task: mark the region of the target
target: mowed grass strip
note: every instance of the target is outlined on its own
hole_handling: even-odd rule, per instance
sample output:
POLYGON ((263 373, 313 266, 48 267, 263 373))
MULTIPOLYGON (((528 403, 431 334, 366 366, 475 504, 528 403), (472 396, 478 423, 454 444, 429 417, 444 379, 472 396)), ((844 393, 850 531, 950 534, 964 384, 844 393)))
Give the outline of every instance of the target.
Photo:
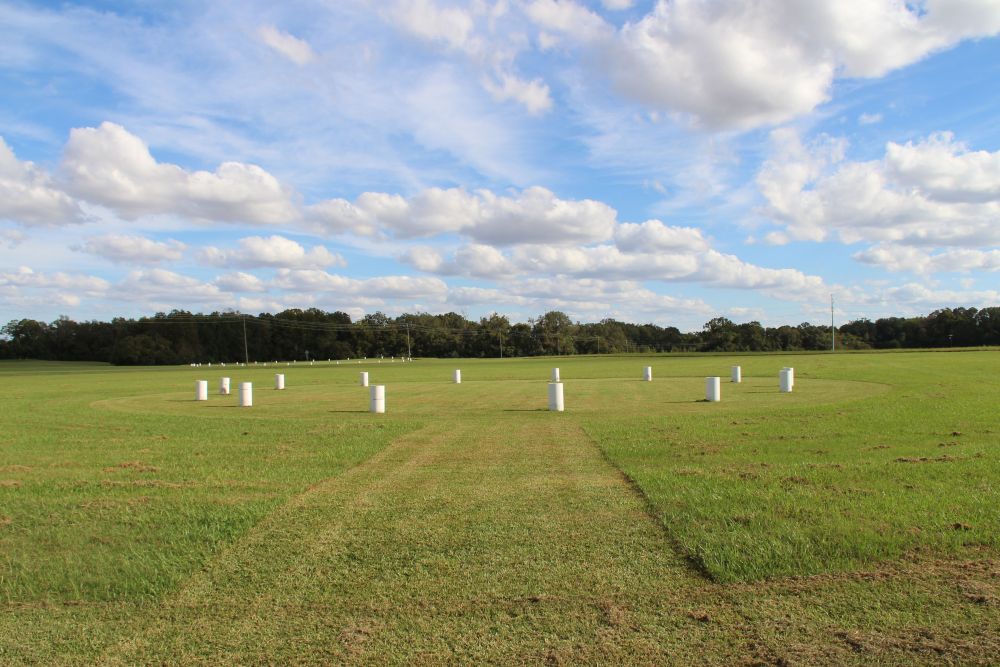
POLYGON ((369 461, 295 499, 233 545, 127 633, 130 638, 109 649, 100 660, 112 663, 180 662, 190 664, 285 662, 426 664, 451 663, 479 664, 653 662, 700 662, 704 645, 712 646, 713 660, 735 660, 739 656, 772 657, 763 646, 754 646, 752 629, 726 606, 718 588, 708 586, 671 550, 637 496, 574 422, 560 415, 529 413, 481 419, 444 419, 404 438, 369 461), (695 608, 711 607, 718 623, 703 623, 691 615, 695 608))
MULTIPOLYGON (((982 545, 996 547, 1000 538, 1000 444, 998 355, 997 351, 952 353, 721 358, 710 360, 722 370, 742 362, 746 379, 741 386, 723 382, 723 403, 679 410, 634 410, 584 417, 584 426, 612 460, 643 490, 655 512, 683 549, 715 581, 733 582, 854 570, 918 551, 960 555, 964 549, 982 545), (777 394, 777 368, 796 366, 797 382, 794 394, 777 394)), ((707 360, 680 360, 669 365, 677 372, 709 370, 707 360)))

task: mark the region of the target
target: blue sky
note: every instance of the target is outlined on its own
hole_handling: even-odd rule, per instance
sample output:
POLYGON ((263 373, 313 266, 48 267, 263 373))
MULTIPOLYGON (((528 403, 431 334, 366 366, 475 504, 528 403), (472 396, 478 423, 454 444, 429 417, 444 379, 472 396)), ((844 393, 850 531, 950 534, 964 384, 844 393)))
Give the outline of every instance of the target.
POLYGON ((715 315, 773 324, 828 321, 831 294, 840 320, 924 313, 940 307, 1000 305, 1000 4, 994 0, 877 0, 724 2, 715 0, 344 0, 340 2, 0 2, 0 319, 106 318, 175 309, 265 311, 314 306, 352 314, 456 311, 474 317, 498 311, 519 322, 557 308, 584 322, 613 318, 695 329, 715 315))

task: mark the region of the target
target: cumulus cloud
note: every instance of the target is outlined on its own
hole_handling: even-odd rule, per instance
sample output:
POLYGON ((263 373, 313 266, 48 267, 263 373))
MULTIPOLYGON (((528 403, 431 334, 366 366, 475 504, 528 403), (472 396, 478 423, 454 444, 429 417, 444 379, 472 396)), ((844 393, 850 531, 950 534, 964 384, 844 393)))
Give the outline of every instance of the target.
POLYGON ((71 131, 59 170, 68 190, 81 199, 108 207, 124 218, 132 219, 151 214, 175 214, 208 221, 280 224, 295 220, 299 214, 287 190, 270 174, 258 166, 226 161, 214 172, 185 170, 176 165, 157 162, 141 139, 114 123, 105 122, 98 128, 78 128, 71 131))
POLYGON ((258 30, 258 37, 268 46, 283 56, 300 66, 305 65, 315 60, 315 54, 307 42, 280 30, 271 25, 263 25, 258 30))
POLYGON ((793 130, 773 131, 774 154, 761 168, 756 181, 768 204, 764 213, 781 225, 792 239, 822 241, 834 232, 846 243, 865 241, 908 245, 982 248, 1000 243, 1000 227, 995 223, 1000 215, 1000 152, 970 151, 946 132, 903 145, 889 142, 883 160, 855 162, 844 159, 844 142, 824 138, 811 146, 804 146, 793 130))
POLYGON ((89 238, 82 244, 72 249, 99 256, 114 262, 146 264, 180 260, 187 245, 175 240, 169 240, 165 242, 157 242, 141 236, 117 234, 107 234, 89 238))
POLYGON ((212 282, 215 286, 222 290, 233 292, 262 292, 266 291, 266 287, 263 281, 254 275, 243 272, 233 272, 218 277, 212 282))
POLYGON ((292 268, 322 268, 330 266, 343 266, 347 264, 341 255, 329 252, 323 245, 314 246, 309 251, 296 241, 277 235, 266 237, 253 236, 239 239, 237 249, 222 249, 212 246, 205 247, 199 254, 199 259, 204 263, 224 267, 256 268, 261 267, 292 268))
POLYGON ((925 274, 957 272, 966 273, 973 271, 1000 271, 1000 250, 955 249, 934 253, 922 248, 889 244, 880 244, 854 254, 853 258, 861 262, 879 266, 893 272, 911 272, 925 274))
POLYGON ((617 227, 614 234, 615 243, 620 250, 628 252, 682 252, 687 251, 696 252, 708 249, 709 245, 698 228, 669 226, 656 219, 639 224, 625 222, 617 227))
POLYGON ((157 305, 164 304, 173 308, 178 303, 200 303, 218 306, 226 302, 225 295, 217 286, 197 279, 160 268, 131 271, 123 279, 114 285, 113 293, 119 299, 157 305))
POLYGON ((456 188, 450 189, 429 188, 408 199, 396 194, 365 192, 352 203, 345 200, 327 200, 310 209, 310 218, 332 232, 339 233, 350 231, 360 234, 371 234, 375 230, 384 230, 399 238, 429 237, 441 234, 457 233, 484 244, 501 245, 544 243, 560 245, 595 242, 609 239, 614 229, 616 211, 604 203, 593 200, 562 200, 543 187, 530 187, 512 196, 499 196, 485 189, 471 192, 456 188))
POLYGON ((61 272, 48 273, 44 272, 37 272, 26 266, 21 266, 10 272, 0 272, 0 286, 10 286, 49 289, 59 289, 70 290, 92 296, 101 295, 107 290, 110 284, 104 279, 94 276, 61 272))
POLYGON ((47 172, 29 161, 20 161, 1 136, 0 139, 0 219, 10 220, 27 226, 38 225, 56 225, 79 222, 84 218, 76 201, 56 186, 47 172))
POLYGON ((652 107, 689 114, 707 127, 743 129, 779 123, 809 112, 828 99, 835 77, 878 77, 966 39, 994 35, 1000 32, 1000 10, 992 0, 929 1, 918 6, 896 0, 847 0, 807 3, 796 0, 761 0, 753 3, 723 2, 716 0, 658 0, 650 14, 617 30, 573 0, 535 0, 525 11, 541 28, 570 38, 599 54, 615 86, 626 95, 652 107))
POLYGON ((424 246, 416 246, 408 249, 401 259, 421 271, 443 275, 458 275, 471 277, 488 278, 508 277, 518 272, 518 268, 498 249, 492 246, 477 244, 470 244, 459 248, 453 254, 450 260, 445 260, 437 250, 424 246))
POLYGON ((287 290, 310 292, 329 292, 345 297, 364 297, 378 299, 411 299, 442 298, 447 294, 448 286, 439 278, 404 276, 385 276, 366 279, 356 279, 330 273, 320 270, 279 269, 273 282, 276 287, 287 290))

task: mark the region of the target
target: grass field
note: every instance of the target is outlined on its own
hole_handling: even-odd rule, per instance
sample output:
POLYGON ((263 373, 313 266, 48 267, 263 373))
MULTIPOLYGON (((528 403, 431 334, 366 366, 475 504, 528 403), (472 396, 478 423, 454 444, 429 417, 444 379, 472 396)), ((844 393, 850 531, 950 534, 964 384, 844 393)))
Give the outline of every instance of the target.
POLYGON ((382 663, 993 664, 1000 662, 1000 352, 980 351, 780 355, 619 357, 395 362, 308 366, 141 369, 33 362, 0 363, 0 664, 382 663), (388 415, 371 415, 356 376, 361 369, 387 388, 388 415), (214 393, 221 375, 255 383, 253 409, 214 393), (567 410, 560 415, 546 411, 546 384, 553 365, 562 368, 567 410), (723 402, 703 402, 705 375, 723 375, 723 402), (797 368, 794 393, 778 393, 777 371, 785 365, 797 368), (194 402, 194 380, 209 379, 210 401, 194 402), (744 383, 727 382, 732 364, 743 365, 744 383), (287 390, 272 390, 274 372, 286 373, 287 390), (654 382, 640 381, 645 365, 653 366, 654 382), (463 384, 450 383, 453 368, 463 369, 463 384))

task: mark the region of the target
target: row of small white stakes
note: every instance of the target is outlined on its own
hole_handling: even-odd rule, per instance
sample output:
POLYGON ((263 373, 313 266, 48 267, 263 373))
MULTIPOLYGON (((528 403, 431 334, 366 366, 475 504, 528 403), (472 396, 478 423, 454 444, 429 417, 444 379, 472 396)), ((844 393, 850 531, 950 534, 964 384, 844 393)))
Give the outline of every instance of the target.
MULTIPOLYGON (((560 378, 560 368, 553 368, 548 388, 548 406, 550 411, 562 412, 565 408, 563 385, 560 378)), ((370 401, 369 411, 375 413, 385 413, 385 385, 369 385, 369 372, 360 372, 359 383, 362 387, 369 387, 370 401)), ((706 377, 706 402, 721 402, 721 376, 706 377)), ((779 392, 791 393, 794 386, 794 368, 786 367, 779 372, 779 392)), ((239 385, 239 403, 241 407, 251 407, 253 403, 253 387, 251 382, 244 382, 239 385)), ((208 380, 197 380, 196 385, 196 401, 208 401, 208 380)), ((230 395, 230 377, 221 377, 219 387, 219 395, 230 395)), ((731 383, 742 383, 741 366, 732 366, 731 371, 731 383)), ((285 374, 275 374, 275 390, 285 390, 285 374)), ((652 367, 646 366, 642 377, 644 381, 652 381, 652 367)), ((461 370, 455 369, 452 380, 457 384, 461 384, 461 370)))

